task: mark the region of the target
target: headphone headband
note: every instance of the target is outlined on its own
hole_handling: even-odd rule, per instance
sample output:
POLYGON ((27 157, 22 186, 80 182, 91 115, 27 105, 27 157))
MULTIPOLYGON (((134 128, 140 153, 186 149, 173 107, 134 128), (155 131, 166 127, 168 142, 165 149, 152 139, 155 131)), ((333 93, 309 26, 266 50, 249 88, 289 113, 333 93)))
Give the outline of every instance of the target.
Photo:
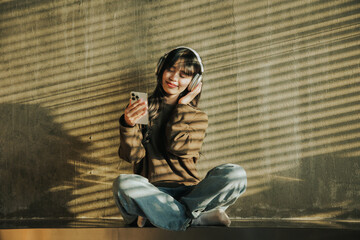
POLYGON ((189 47, 184 46, 180 46, 175 48, 176 49, 184 48, 189 50, 193 52, 195 55, 200 65, 201 69, 201 73, 205 72, 204 71, 204 68, 202 62, 202 61, 198 53, 193 49, 189 47))

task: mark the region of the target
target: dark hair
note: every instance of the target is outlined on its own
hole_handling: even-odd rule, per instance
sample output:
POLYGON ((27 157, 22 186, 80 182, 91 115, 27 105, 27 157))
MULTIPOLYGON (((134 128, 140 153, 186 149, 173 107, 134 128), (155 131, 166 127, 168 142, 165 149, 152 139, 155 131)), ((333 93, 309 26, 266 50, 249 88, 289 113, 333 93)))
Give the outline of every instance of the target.
MULTIPOLYGON (((154 120, 158 117, 160 108, 163 103, 163 99, 165 95, 162 85, 162 77, 165 69, 169 69, 180 59, 184 60, 184 66, 182 66, 187 74, 193 76, 198 73, 201 74, 201 64, 198 59, 194 52, 187 48, 176 48, 171 51, 164 56, 160 61, 165 61, 161 65, 157 72, 157 85, 154 91, 149 98, 149 113, 150 127, 154 120)), ((197 107, 200 98, 201 92, 193 99, 190 105, 197 107)), ((179 98, 183 97, 189 92, 186 88, 179 96, 179 98)))

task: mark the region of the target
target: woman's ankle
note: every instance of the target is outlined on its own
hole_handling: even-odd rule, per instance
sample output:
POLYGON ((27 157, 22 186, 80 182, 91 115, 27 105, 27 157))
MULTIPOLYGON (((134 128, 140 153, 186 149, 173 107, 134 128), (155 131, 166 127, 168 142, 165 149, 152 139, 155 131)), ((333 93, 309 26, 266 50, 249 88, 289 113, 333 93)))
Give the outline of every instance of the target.
POLYGON ((145 217, 139 216, 138 217, 137 222, 137 226, 141 228, 145 226, 147 219, 145 217))

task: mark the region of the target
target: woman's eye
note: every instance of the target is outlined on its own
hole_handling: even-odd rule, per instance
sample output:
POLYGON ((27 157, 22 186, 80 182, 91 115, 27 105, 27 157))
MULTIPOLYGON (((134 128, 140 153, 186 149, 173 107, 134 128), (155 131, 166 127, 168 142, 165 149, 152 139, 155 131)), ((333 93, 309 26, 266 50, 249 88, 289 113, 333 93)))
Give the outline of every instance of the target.
POLYGON ((183 72, 181 72, 180 75, 181 78, 186 78, 192 76, 183 72))

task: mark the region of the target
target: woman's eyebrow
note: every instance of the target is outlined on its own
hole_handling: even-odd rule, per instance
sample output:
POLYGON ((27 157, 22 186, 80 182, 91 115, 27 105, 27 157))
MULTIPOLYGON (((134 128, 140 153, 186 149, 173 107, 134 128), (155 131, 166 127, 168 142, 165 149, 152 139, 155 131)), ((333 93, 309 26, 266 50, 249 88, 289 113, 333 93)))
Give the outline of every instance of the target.
POLYGON ((193 74, 183 71, 185 70, 181 70, 180 72, 185 75, 187 76, 191 76, 193 74))

